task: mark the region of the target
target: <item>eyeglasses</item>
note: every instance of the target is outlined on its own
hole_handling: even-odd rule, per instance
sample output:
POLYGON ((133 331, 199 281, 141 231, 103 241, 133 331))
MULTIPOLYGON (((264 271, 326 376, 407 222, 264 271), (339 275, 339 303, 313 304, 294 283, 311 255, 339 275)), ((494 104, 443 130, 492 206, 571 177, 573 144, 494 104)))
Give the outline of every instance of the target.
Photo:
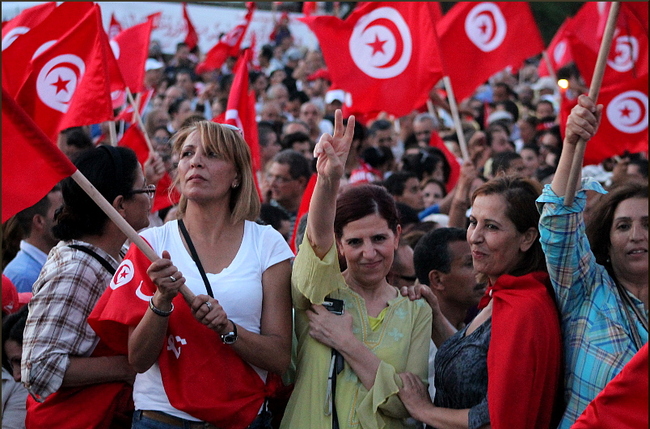
POLYGON ((148 197, 152 199, 154 198, 156 189, 156 185, 152 184, 148 185, 147 185, 141 189, 138 189, 132 190, 127 194, 131 195, 129 196, 141 193, 147 194, 148 197))
POLYGON ((283 184, 296 180, 296 179, 273 175, 271 174, 267 174, 265 178, 270 183, 272 183, 277 180, 280 184, 283 184))

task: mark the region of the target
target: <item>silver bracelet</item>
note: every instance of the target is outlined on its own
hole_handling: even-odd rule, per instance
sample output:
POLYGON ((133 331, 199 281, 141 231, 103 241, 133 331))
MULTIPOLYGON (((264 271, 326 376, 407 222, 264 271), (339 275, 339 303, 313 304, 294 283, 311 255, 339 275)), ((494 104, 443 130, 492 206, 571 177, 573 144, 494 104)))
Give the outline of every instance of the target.
POLYGON ((153 301, 153 297, 152 297, 149 303, 149 308, 157 315, 163 317, 169 317, 174 310, 174 306, 172 302, 171 304, 171 308, 169 311, 165 311, 160 309, 155 306, 153 301))

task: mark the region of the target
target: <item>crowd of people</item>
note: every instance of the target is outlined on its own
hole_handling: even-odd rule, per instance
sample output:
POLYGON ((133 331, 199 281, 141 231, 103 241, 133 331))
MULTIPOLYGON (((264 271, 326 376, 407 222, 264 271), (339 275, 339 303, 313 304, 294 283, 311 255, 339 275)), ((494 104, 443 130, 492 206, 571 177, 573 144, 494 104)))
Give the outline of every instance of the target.
MULTIPOLYGON (((196 70, 201 54, 180 42, 173 56, 164 55, 152 40, 144 84, 153 93, 143 111, 144 129, 155 150, 141 166, 132 150, 110 145, 108 123, 63 130, 57 145, 160 258, 151 262, 70 177, 35 204, 3 224, 3 428, 377 428, 569 428, 588 417, 595 406, 619 408, 624 401, 597 402, 617 375, 627 376, 626 363, 645 358, 647 384, 648 296, 648 153, 625 153, 584 169, 574 202, 564 202, 578 139, 588 140, 597 132, 603 108, 590 101, 575 65, 562 69, 578 102, 560 130, 558 89, 555 81, 537 77, 537 59, 531 59, 515 74, 500 71, 460 105, 463 139, 459 139, 443 89, 436 85, 430 92, 430 103, 398 119, 382 112, 375 118, 343 117, 344 92, 333 88, 321 51, 296 46, 285 22, 279 22, 272 41, 260 49, 248 82, 255 93, 261 168, 254 172, 251 151, 240 129, 222 123, 233 78, 234 57, 214 71, 196 70), (152 212, 156 189, 167 172, 179 201, 152 212), (461 168, 454 177, 453 166, 438 141, 455 157, 461 168), (467 141, 468 158, 464 160, 460 140, 467 141), (300 212, 305 199, 310 198, 307 213, 300 212)), ((649 417, 646 408, 619 414, 635 423, 649 417)), ((618 395, 639 395, 638 390, 623 388, 618 395)))

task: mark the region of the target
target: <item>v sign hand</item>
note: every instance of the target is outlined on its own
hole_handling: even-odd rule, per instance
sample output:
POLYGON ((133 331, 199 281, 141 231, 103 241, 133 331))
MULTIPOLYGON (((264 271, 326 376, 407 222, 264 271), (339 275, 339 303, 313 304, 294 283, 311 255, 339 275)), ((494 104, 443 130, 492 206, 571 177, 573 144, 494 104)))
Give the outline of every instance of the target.
POLYGON ((344 130, 342 111, 338 108, 335 112, 335 122, 333 135, 323 134, 314 149, 314 155, 317 159, 316 167, 319 177, 330 179, 340 179, 343 175, 345 171, 345 165, 350 149, 353 137, 355 122, 355 116, 349 116, 347 125, 344 130))

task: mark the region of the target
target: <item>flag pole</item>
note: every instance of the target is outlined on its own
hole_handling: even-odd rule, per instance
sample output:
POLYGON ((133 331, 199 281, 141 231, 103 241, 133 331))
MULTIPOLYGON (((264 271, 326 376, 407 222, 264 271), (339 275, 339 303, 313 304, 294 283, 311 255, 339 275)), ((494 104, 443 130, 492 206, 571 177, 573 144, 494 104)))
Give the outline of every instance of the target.
MULTIPOLYGON (((127 237, 133 243, 145 254, 150 261, 153 262, 161 258, 155 252, 123 217, 117 211, 80 171, 78 169, 70 176, 90 197, 100 208, 118 227, 127 237)), ((194 300, 195 296, 184 283, 180 288, 180 292, 189 305, 194 300)))
MULTIPOLYGON (((590 89, 588 95, 595 104, 597 101, 605 69, 607 58, 610 50, 621 3, 617 1, 612 3, 598 55, 590 89)), ((581 137, 577 143, 569 176, 566 187, 566 191, 564 201, 564 205, 571 205, 574 201, 577 184, 582 168, 586 143, 587 142, 581 137)))
POLYGON ((113 147, 117 146, 117 142, 115 126, 115 121, 108 121, 109 133, 110 139, 110 143, 113 147))
POLYGON ((464 161, 469 161, 470 157, 468 151, 464 133, 462 129, 462 125, 460 119, 458 108, 452 86, 449 76, 445 75, 443 78, 443 82, 446 89, 450 106, 452 116, 456 130, 457 135, 459 144, 464 161))
POLYGON ((557 76, 553 67, 552 66, 550 59, 546 50, 545 49, 542 53, 543 60, 545 61, 550 77, 553 79, 557 87, 557 76))
POLYGON ((127 86, 126 90, 129 103, 133 106, 134 112, 134 116, 143 134, 149 150, 152 154, 154 151, 154 149, 146 130, 143 122, 139 112, 139 107, 134 100, 133 96, 129 88, 127 86))

